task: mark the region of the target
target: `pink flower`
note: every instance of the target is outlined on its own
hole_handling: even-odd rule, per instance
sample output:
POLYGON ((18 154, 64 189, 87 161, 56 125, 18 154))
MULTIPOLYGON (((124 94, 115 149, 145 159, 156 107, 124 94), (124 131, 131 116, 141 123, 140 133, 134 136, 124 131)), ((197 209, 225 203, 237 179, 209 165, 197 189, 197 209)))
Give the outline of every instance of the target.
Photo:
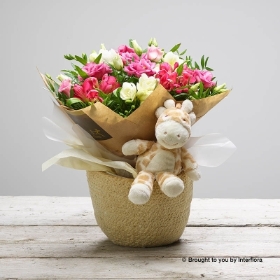
POLYGON ((76 83, 73 87, 74 93, 74 97, 78 98, 85 102, 89 101, 88 100, 88 99, 85 92, 84 91, 82 86, 77 84, 76 83))
POLYGON ((127 65, 132 62, 139 62, 140 60, 139 56, 135 53, 124 53, 120 54, 120 55, 124 65, 127 65))
POLYGON ((162 58, 164 53, 160 48, 153 46, 149 47, 148 47, 147 51, 147 55, 148 59, 152 61, 159 62, 162 58))
POLYGON ((127 72, 128 75, 133 75, 137 77, 139 77, 144 73, 148 76, 153 76, 155 72, 153 69, 155 67, 155 63, 152 62, 143 58, 140 59, 140 60, 136 62, 132 62, 128 65, 124 67, 124 71, 127 72))
POLYGON ((202 70, 196 70, 198 69, 194 70, 194 75, 196 79, 197 82, 202 82, 204 87, 207 88, 209 88, 216 85, 216 82, 212 81, 212 79, 213 77, 211 72, 210 71, 202 70))
POLYGON ((102 98, 99 97, 99 93, 97 89, 98 89, 99 86, 97 78, 93 77, 90 77, 85 80, 82 85, 79 85, 75 84, 73 88, 75 94, 73 95, 78 98, 85 102, 92 101, 96 102, 97 101, 102 101, 102 98))
POLYGON ((160 65, 160 69, 156 76, 158 79, 159 77, 160 83, 165 89, 170 90, 168 91, 174 90, 180 86, 178 83, 178 76, 177 72, 173 70, 173 69, 169 63, 164 62, 160 65))
POLYGON ((93 77, 90 77, 88 78, 84 81, 82 85, 83 89, 84 92, 87 93, 94 89, 98 88, 99 86, 97 78, 93 77))
POLYGON ((118 53, 120 54, 125 53, 135 53, 134 49, 130 47, 125 45, 121 45, 118 49, 118 53))
POLYGON ((67 79, 63 80, 60 86, 58 91, 61 93, 63 93, 67 95, 69 98, 70 96, 71 85, 71 81, 70 79, 67 79))
MULTIPOLYGON (((180 86, 183 87, 189 84, 192 84, 196 83, 196 78, 194 74, 194 71, 186 66, 185 65, 183 71, 181 75, 178 79, 180 86)), ((187 92, 188 90, 187 88, 182 91, 187 92)))
POLYGON ((124 65, 127 65, 132 62, 138 62, 140 60, 139 56, 135 53, 134 49, 129 47, 125 45, 123 45, 119 47, 118 50, 119 55, 120 55, 124 65))
POLYGON ((107 94, 112 93, 116 88, 120 87, 120 84, 119 84, 114 76, 110 76, 107 74, 105 74, 102 78, 102 80, 100 84, 100 90, 107 94))
POLYGON ((88 63, 84 66, 83 66, 82 70, 88 74, 88 76, 98 78, 96 79, 101 80, 104 74, 107 74, 112 72, 111 68, 106 64, 104 63, 97 64, 95 63, 88 63))

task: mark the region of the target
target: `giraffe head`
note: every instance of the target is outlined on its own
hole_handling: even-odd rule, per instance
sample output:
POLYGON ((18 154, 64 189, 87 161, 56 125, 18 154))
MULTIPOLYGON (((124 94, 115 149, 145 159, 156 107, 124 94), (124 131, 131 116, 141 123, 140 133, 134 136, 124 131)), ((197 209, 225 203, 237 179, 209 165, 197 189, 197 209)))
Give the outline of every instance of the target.
POLYGON ((175 102, 171 99, 165 101, 164 106, 157 109, 156 114, 158 120, 155 127, 155 132, 158 143, 167 149, 171 149, 180 148, 184 146, 189 138, 191 134, 191 126, 195 121, 196 118, 194 113, 189 113, 193 110, 193 105, 190 100, 186 100, 181 104, 177 104, 175 107, 175 102))

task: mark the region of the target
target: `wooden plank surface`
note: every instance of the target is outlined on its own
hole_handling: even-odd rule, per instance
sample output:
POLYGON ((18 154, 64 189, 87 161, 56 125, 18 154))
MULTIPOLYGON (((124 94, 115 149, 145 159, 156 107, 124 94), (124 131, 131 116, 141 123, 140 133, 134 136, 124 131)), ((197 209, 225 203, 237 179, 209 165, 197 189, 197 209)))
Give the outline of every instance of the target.
POLYGON ((118 246, 111 243, 96 224, 90 198, 52 197, 0 197, 0 279, 133 279, 258 279, 280 279, 280 200, 240 199, 193 199, 190 220, 180 240, 173 244, 167 246, 152 248, 133 248, 118 246))
POLYGON ((241 263, 234 263, 230 262, 226 263, 210 262, 201 263, 183 262, 181 258, 166 258, 156 257, 148 258, 134 257, 129 259, 119 258, 55 258, 26 258, 0 259, 0 266, 4 269, 0 275, 9 275, 9 280, 20 279, 83 279, 163 279, 221 279, 225 280, 230 279, 263 280, 272 279, 279 280, 280 275, 276 269, 280 267, 280 259, 264 259, 262 263, 253 262, 241 263))
MULTIPOLYGON (((73 198, 69 197, 4 197, 0 197, 0 225, 97 225, 94 216, 90 197, 77 197, 73 198)), ((196 198, 192 200, 191 211, 188 226, 258 226, 280 226, 280 199, 200 199, 196 198)))
POLYGON ((207 228, 199 227, 191 227, 186 229, 179 242, 166 246, 145 249, 124 247, 112 244, 97 226, 19 226, 15 227, 11 226, 0 227, 0 258, 16 257, 23 258, 41 258, 45 257, 50 258, 60 258, 64 257, 71 258, 107 258, 105 257, 127 258, 134 257, 135 255, 143 257, 162 257, 171 258, 184 257, 188 256, 205 257, 217 256, 230 257, 236 256, 243 257, 253 256, 264 257, 280 257, 280 227, 211 227, 207 228))

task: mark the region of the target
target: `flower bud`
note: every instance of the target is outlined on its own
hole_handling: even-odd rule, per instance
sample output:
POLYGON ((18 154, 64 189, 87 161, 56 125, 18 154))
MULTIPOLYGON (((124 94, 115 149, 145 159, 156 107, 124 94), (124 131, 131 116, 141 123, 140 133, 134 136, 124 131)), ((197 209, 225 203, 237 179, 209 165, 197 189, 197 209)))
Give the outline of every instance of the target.
POLYGON ((199 88, 200 84, 201 83, 197 83, 193 85, 190 87, 190 90, 194 91, 194 92, 199 88))
POLYGON ((89 59, 90 62, 94 62, 95 60, 98 56, 97 52, 95 51, 94 51, 90 54, 89 59))
POLYGON ((71 80, 71 78, 65 75, 61 74, 57 76, 57 79, 62 82, 64 80, 71 80))
POLYGON ((148 46, 153 46, 158 47, 158 44, 155 38, 151 38, 148 44, 148 46))
POLYGON ((225 89, 226 85, 225 83, 219 86, 217 86, 212 90, 215 92, 219 92, 223 89, 225 89))
POLYGON ((131 40, 131 45, 134 50, 135 50, 136 54, 138 54, 140 56, 141 55, 143 51, 141 47, 139 45, 136 40, 131 40))

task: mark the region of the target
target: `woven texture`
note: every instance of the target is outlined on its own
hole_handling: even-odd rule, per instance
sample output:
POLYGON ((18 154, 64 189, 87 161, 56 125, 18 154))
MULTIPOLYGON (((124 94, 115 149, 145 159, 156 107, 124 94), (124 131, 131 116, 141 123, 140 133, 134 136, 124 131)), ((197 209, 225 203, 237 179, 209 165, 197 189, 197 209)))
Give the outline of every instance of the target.
POLYGON ((110 175, 104 172, 92 172, 88 171, 87 176, 94 212, 98 225, 108 238, 114 243, 120 245, 134 247, 152 247, 170 244, 178 240, 181 236, 187 224, 190 212, 190 206, 192 198, 193 182, 184 174, 178 175, 184 182, 185 188, 182 194, 175 198, 169 198, 161 192, 156 182, 154 184, 154 189, 150 199, 145 205, 136 205, 129 201, 127 196, 133 179, 110 175))

